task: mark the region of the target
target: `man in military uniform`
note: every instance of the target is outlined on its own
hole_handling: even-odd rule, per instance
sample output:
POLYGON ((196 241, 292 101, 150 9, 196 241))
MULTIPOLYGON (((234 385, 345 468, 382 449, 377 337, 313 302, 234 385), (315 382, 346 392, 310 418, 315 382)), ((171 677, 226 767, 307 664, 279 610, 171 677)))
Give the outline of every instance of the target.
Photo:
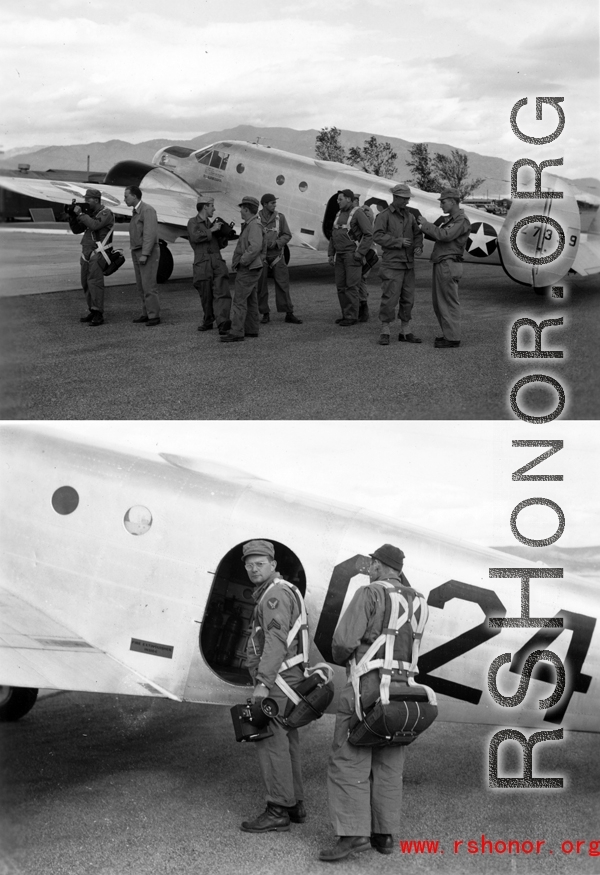
POLYGON ((459 206, 460 200, 459 191, 453 187, 443 190, 439 199, 443 213, 449 217, 439 225, 428 222, 423 216, 419 216, 419 223, 422 230, 436 241, 430 258, 433 263, 432 292, 433 307, 443 335, 435 338, 434 347, 439 348, 451 348, 460 346, 461 327, 460 308, 458 293, 458 284, 463 272, 462 264, 464 251, 470 232, 470 222, 459 206))
POLYGON ((73 211, 77 221, 85 226, 81 245, 82 249, 80 261, 81 273, 81 284, 84 291, 89 312, 79 320, 93 327, 102 325, 104 321, 104 278, 103 267, 108 265, 101 250, 110 247, 112 240, 112 233, 115 221, 112 211, 101 204, 101 192, 96 189, 87 189, 84 200, 91 207, 91 214, 87 215, 76 205, 73 211))
POLYGON ((382 264, 380 273, 382 281, 382 295, 379 314, 381 324, 379 344, 389 346, 390 336, 390 325, 395 319, 396 306, 401 324, 398 338, 400 342, 421 343, 421 339, 408 331, 415 298, 415 284, 414 255, 422 253, 423 235, 413 214, 406 209, 410 196, 410 188, 402 183, 392 188, 393 202, 376 217, 374 229, 374 241, 382 247, 382 264))
POLYGON ((302 324, 302 320, 295 315, 290 293, 289 271, 284 256, 284 249, 291 239, 292 235, 284 215, 276 211, 276 203, 277 199, 274 194, 266 193, 261 198, 262 209, 258 214, 265 235, 267 247, 266 254, 266 262, 263 267, 258 290, 258 303, 259 311, 262 315, 261 324, 267 324, 270 320, 270 316, 268 296, 268 277, 270 272, 274 279, 277 311, 286 313, 285 322, 296 324, 302 324))
POLYGON ((242 220, 242 232, 237 242, 232 261, 232 267, 236 274, 231 310, 231 329, 220 338, 221 342, 233 342, 244 341, 245 337, 258 337, 259 321, 257 290, 266 251, 262 226, 258 217, 259 200, 251 196, 244 196, 239 206, 242 220))
MULTIPOLYGON (((321 851, 319 858, 324 861, 336 861, 356 852, 373 848, 383 854, 391 854, 394 846, 392 834, 399 830, 402 798, 402 780, 405 752, 404 746, 362 747, 352 745, 348 740, 349 730, 355 716, 355 697, 353 685, 350 681, 341 693, 335 726, 333 743, 329 761, 327 781, 330 816, 338 841, 333 847, 321 851)), ((353 656, 357 663, 383 631, 386 605, 385 587, 377 584, 386 583, 401 591, 408 590, 402 573, 404 553, 395 546, 386 543, 372 554, 369 569, 370 585, 359 589, 341 618, 334 634, 332 645, 333 660, 336 664, 349 665, 353 656)), ((407 632, 401 659, 410 661, 412 652, 412 630, 405 625, 407 632)), ((379 673, 375 671, 366 673, 361 683, 374 674, 379 685, 379 673)))
POLYGON ((197 204, 197 215, 189 220, 187 226, 189 242, 194 252, 193 283, 199 294, 203 311, 203 321, 197 330, 204 332, 212 329, 215 321, 220 335, 224 335, 231 326, 230 318, 231 298, 229 286, 229 271, 220 251, 228 242, 219 238, 218 233, 221 228, 221 223, 210 223, 215 210, 214 197, 201 195, 197 204))
MULTIPOLYGON (((253 540, 243 545, 242 559, 249 577, 255 588, 253 595, 255 606, 252 619, 252 630, 247 646, 246 663, 254 684, 252 701, 257 702, 268 696, 276 701, 280 715, 284 714, 288 699, 275 683, 278 673, 293 688, 303 679, 303 669, 301 663, 282 671, 282 663, 298 654, 298 636, 288 645, 288 635, 300 614, 299 598, 278 574, 273 543, 265 540, 253 540)), ((303 797, 299 737, 297 729, 287 730, 276 718, 269 723, 274 735, 255 742, 261 773, 266 791, 267 809, 253 820, 242 822, 241 830, 248 832, 288 831, 291 821, 302 823, 306 818, 303 797)))
MULTIPOLYGON (((358 289, 359 299, 358 322, 365 322, 369 320, 368 293, 366 278, 370 270, 365 264, 361 269, 361 278, 358 289)), ((360 194, 354 193, 353 205, 364 213, 371 226, 373 226, 373 216, 370 207, 364 205, 360 207, 360 194)), ((374 245, 370 247, 375 253, 374 245)))
POLYGON ((329 265, 335 266, 335 278, 342 317, 335 322, 343 327, 357 324, 359 313, 359 288, 365 256, 371 246, 373 238, 372 227, 364 212, 353 206, 354 194, 352 190, 346 189, 338 194, 338 204, 340 209, 335 218, 329 243, 328 254, 329 265))

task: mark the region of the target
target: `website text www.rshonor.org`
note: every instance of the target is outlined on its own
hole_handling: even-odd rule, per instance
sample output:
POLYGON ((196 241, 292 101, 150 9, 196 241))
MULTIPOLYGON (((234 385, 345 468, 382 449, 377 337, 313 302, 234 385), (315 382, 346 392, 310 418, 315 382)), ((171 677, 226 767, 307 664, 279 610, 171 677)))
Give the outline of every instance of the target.
POLYGON ((590 857, 600 857, 600 840, 566 839, 556 844, 539 839, 535 840, 490 840, 483 833, 480 839, 455 839, 451 848, 443 848, 439 840, 399 840, 399 849, 402 854, 427 854, 432 855, 448 853, 458 854, 523 855, 539 855, 548 854, 571 855, 582 855, 590 857))

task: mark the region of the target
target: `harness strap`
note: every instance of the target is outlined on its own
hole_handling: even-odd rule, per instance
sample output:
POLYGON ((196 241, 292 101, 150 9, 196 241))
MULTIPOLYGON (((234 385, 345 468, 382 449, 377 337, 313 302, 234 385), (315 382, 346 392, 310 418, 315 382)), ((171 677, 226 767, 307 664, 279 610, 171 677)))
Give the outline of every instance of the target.
POLYGON ((112 264, 110 258, 107 254, 107 249, 111 248, 112 242, 108 244, 109 239, 112 238, 114 226, 110 228, 110 229, 103 241, 96 241, 96 249, 94 252, 102 255, 108 265, 112 264))

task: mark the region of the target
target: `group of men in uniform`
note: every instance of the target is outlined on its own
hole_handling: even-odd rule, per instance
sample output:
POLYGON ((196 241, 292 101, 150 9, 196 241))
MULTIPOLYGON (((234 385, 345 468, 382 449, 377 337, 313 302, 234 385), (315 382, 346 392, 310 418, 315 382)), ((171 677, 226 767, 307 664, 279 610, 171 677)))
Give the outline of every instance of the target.
MULTIPOLYGON (((460 345, 460 307, 458 292, 464 250, 471 226, 460 206, 460 194, 455 188, 442 191, 439 204, 447 218, 435 224, 408 208, 410 188, 401 183, 392 189, 393 203, 380 211, 373 223, 370 207, 359 206, 359 196, 347 188, 338 194, 339 210, 334 220, 328 250, 328 260, 335 270, 335 279, 341 315, 335 322, 345 328, 370 319, 365 277, 374 259, 374 246, 380 246, 382 293, 379 311, 379 345, 390 345, 391 327, 397 315, 400 322, 399 342, 418 344, 422 342, 410 329, 415 297, 414 257, 422 253, 424 233, 435 241, 431 259, 433 263, 432 302, 442 332, 434 341, 435 348, 452 348, 460 345)), ((222 220, 212 220, 216 208, 213 196, 199 196, 196 215, 187 224, 188 239, 194 252, 193 283, 200 296, 203 319, 197 330, 205 333, 216 325, 221 342, 231 343, 259 337, 259 324, 269 323, 268 278, 274 277, 276 310, 285 313, 285 323, 302 324, 294 312, 286 256, 291 231, 284 215, 277 211, 277 197, 267 192, 260 200, 245 195, 239 205, 243 228, 231 260, 235 278, 233 296, 230 291, 229 271, 221 253, 228 241, 222 220)), ((104 323, 104 262, 108 262, 107 250, 111 247, 115 215, 101 204, 101 192, 88 188, 85 198, 92 211, 86 216, 77 205, 74 216, 86 227, 82 241, 81 278, 89 312, 80 320, 94 326, 104 323)), ((142 314, 133 320, 151 327, 161 323, 156 279, 159 257, 157 212, 142 200, 141 189, 130 185, 125 191, 125 202, 133 208, 129 234, 137 287, 142 303, 142 314)))
MULTIPOLYGON (((328 862, 343 859, 353 853, 373 849, 383 854, 392 854, 394 846, 393 834, 400 828, 405 747, 392 745, 380 747, 354 746, 348 738, 355 711, 355 689, 350 679, 341 693, 327 775, 329 811, 338 842, 320 852, 319 859, 328 862)), ((303 679, 303 673, 297 659, 299 637, 292 634, 302 610, 302 594, 278 574, 274 545, 267 540, 253 540, 243 545, 242 560, 254 588, 253 597, 255 605, 245 661, 253 682, 252 703, 260 702, 267 697, 277 702, 279 716, 285 713, 286 695, 277 683, 281 676, 292 689, 303 679)), ((404 553, 393 545, 385 544, 370 555, 369 585, 359 588, 340 620, 333 637, 332 650, 334 663, 347 666, 360 659, 384 631, 386 616, 386 589, 392 588, 402 593, 411 617, 413 613, 413 596, 419 596, 408 585, 403 573, 404 553)), ((290 830, 290 822, 303 823, 307 817, 302 780, 298 729, 289 729, 277 716, 269 722, 273 734, 254 743, 266 794, 266 810, 256 817, 241 824, 242 831, 256 833, 290 830)), ((412 658, 412 633, 399 640, 398 658, 410 663, 412 658)), ((365 673, 365 678, 379 674, 375 671, 365 673)))
POLYGON ((442 333, 434 342, 435 348, 450 348, 460 346, 460 306, 458 296, 458 282, 462 273, 462 258, 470 230, 470 223, 459 206, 460 196, 456 189, 445 189, 440 196, 441 209, 449 217, 440 224, 429 223, 419 212, 409 210, 410 188, 402 183, 392 188, 393 203, 380 211, 373 224, 370 209, 358 207, 359 196, 348 188, 338 194, 339 211, 334 221, 328 250, 329 262, 335 269, 336 284, 342 315, 336 322, 344 328, 369 319, 364 278, 369 268, 369 252, 376 245, 381 248, 382 258, 381 270, 382 294, 379 312, 380 330, 379 345, 390 345, 391 323, 397 316, 400 322, 399 342, 419 344, 423 341, 409 329, 415 298, 415 281, 414 258, 422 253, 424 232, 435 241, 432 257, 433 269, 432 302, 442 333))

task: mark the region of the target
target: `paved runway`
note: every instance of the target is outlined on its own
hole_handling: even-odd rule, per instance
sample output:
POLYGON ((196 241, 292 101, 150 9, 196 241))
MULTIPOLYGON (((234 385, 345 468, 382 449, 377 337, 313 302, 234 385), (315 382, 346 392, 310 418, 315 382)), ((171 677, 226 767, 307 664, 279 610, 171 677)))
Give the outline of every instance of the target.
MULTIPOLYGON (((597 277, 571 280, 563 302, 535 295, 532 290, 511 282, 499 268, 466 265, 461 291, 464 319, 463 345, 458 349, 434 350, 432 341, 439 331, 430 303, 430 264, 417 262, 417 297, 412 330, 425 340, 420 346, 392 342, 388 348, 377 345, 380 284, 375 270, 368 278, 372 321, 344 329, 333 324, 339 313, 332 272, 323 253, 292 249, 291 280, 296 311, 304 320, 303 326, 285 324, 281 314, 272 314, 272 323, 261 327, 260 338, 233 345, 219 344, 216 331, 198 334, 201 311, 198 296, 191 284, 191 251, 184 241, 173 247, 176 260, 175 279, 160 288, 163 322, 156 330, 131 324, 140 309, 127 267, 109 279, 105 325, 95 330, 78 322, 86 309, 78 285, 78 240, 66 234, 34 234, 0 228, 2 297, 0 301, 3 378, 0 414, 4 419, 514 419, 509 403, 509 391, 520 377, 537 373, 553 376, 565 389, 567 404, 563 417, 591 419, 600 417, 600 351, 597 341, 600 307, 597 277), (543 349, 566 349, 565 359, 515 359, 510 357, 510 328, 515 320, 526 316, 537 321, 564 316, 565 327, 544 329, 543 349)), ((554 390, 529 388, 519 392, 521 406, 529 400, 534 416, 553 411, 557 402, 554 390)))
POLYGON ((597 772, 600 736, 588 733, 567 733, 564 742, 540 745, 534 756, 534 775, 563 775, 567 781, 564 790, 490 790, 487 785, 487 751, 493 727, 436 723, 409 749, 404 783, 403 824, 398 840, 440 840, 438 853, 402 853, 399 847, 389 858, 370 851, 334 865, 317 862, 318 849, 329 844, 332 835, 327 812, 325 772, 334 719, 329 714, 303 731, 307 821, 285 833, 249 835, 239 831, 240 822, 264 808, 254 749, 235 742, 227 707, 180 704, 165 700, 61 692, 41 700, 21 722, 1 725, 2 774, 0 872, 4 875, 226 875, 299 875, 303 873, 439 873, 443 874, 518 873, 591 875, 600 872, 600 859, 589 855, 589 842, 595 840, 600 848, 597 772), (490 852, 469 854, 465 844, 470 839, 480 844, 482 835, 493 842, 544 841, 539 854, 490 852), (561 852, 562 843, 582 841, 579 854, 561 852), (466 842, 454 853, 455 840, 466 842))

